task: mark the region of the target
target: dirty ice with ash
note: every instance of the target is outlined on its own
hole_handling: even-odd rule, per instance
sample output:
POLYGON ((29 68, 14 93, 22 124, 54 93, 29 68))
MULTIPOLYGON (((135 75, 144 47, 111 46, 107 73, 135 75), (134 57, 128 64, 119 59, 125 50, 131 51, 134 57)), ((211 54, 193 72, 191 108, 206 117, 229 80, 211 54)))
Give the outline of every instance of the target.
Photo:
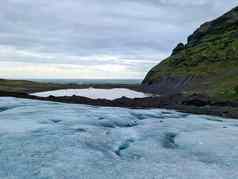
POLYGON ((159 109, 143 110, 97 107, 82 105, 45 102, 12 98, 0 98, 0 179, 7 179, 77 179, 136 179, 238 179, 238 121, 230 119, 224 119, 215 117, 194 115, 159 109))

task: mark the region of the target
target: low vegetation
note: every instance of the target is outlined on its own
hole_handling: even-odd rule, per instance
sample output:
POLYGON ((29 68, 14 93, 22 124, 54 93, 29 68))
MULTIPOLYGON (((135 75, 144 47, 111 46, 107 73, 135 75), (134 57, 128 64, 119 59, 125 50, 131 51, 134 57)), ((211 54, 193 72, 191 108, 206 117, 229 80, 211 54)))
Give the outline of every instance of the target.
POLYGON ((0 79, 0 91, 15 92, 19 92, 28 93, 44 91, 49 90, 61 89, 62 87, 62 85, 47 83, 42 83, 34 82, 23 80, 10 80, 0 79))
POLYGON ((237 85, 234 89, 234 90, 237 96, 238 94, 238 87, 237 85))

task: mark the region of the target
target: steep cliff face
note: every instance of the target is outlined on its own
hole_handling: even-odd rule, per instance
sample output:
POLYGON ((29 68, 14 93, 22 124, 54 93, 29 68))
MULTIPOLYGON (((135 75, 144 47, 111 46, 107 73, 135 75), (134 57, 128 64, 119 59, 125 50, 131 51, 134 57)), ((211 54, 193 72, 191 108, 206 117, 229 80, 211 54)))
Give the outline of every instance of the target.
POLYGON ((211 22, 208 22, 200 26, 192 35, 188 37, 188 41, 185 45, 181 43, 173 50, 172 55, 153 68, 146 76, 143 83, 147 90, 155 92, 166 93, 182 92, 187 94, 194 93, 200 93, 215 97, 231 98, 233 99, 238 96, 236 89, 238 85, 238 6, 227 13, 211 22))

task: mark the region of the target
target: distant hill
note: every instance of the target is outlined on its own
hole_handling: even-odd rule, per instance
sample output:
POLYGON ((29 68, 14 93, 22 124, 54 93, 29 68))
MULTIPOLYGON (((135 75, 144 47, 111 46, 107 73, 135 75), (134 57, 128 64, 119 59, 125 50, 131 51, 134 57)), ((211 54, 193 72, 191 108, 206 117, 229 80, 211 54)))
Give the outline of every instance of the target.
POLYGON ((35 82, 24 80, 12 80, 0 79, 0 91, 13 92, 30 93, 42 91, 52 90, 59 89, 63 88, 63 85, 50 83, 43 83, 35 82))
POLYGON ((181 92, 185 94, 189 94, 198 93, 222 99, 238 99, 238 6, 222 16, 212 21, 205 23, 198 28, 193 34, 189 36, 187 44, 179 43, 170 56, 152 69, 149 72, 142 83, 151 91, 163 93, 170 93, 181 92))

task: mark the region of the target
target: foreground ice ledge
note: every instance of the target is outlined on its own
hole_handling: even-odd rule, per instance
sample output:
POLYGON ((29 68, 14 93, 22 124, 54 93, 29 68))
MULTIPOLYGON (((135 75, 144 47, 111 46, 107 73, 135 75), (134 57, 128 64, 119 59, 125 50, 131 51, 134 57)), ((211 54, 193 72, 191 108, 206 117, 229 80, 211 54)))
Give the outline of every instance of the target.
POLYGON ((112 179, 150 179, 154 178, 163 179, 238 179, 238 148, 237 144, 238 138, 238 127, 237 120, 219 118, 210 116, 202 116, 180 113, 174 111, 158 109, 143 110, 137 109, 98 107, 74 104, 69 104, 13 98, 0 98, 0 179, 41 179, 45 178, 52 179, 112 179))

